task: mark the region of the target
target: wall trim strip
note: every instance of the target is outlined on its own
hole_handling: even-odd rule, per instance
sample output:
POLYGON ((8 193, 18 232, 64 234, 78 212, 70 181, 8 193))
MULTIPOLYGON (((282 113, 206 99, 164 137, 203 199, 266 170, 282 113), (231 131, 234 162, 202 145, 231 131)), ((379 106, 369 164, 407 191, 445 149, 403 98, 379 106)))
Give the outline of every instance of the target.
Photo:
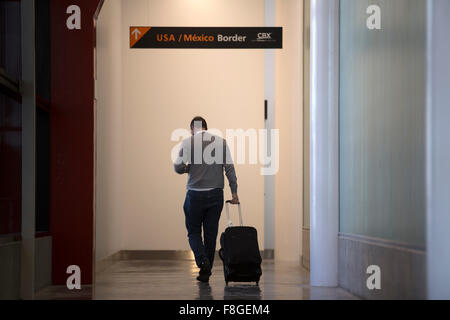
POLYGON ((354 241, 363 242, 367 244, 385 247, 387 248, 411 252, 413 253, 425 255, 425 248, 420 246, 413 245, 402 242, 395 241, 386 239, 361 235, 341 233, 338 234, 339 239, 344 239, 354 241))

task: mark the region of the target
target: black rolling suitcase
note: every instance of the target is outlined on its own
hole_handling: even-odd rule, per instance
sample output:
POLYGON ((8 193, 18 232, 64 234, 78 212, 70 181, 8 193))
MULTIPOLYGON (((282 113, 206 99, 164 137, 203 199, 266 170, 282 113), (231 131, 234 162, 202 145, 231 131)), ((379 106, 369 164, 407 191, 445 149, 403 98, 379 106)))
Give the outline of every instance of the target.
POLYGON ((222 234, 220 240, 221 247, 219 254, 223 262, 225 280, 228 287, 228 282, 255 282, 258 286, 262 274, 261 265, 262 259, 260 254, 257 236, 257 230, 252 227, 244 227, 243 224, 241 208, 240 204, 238 205, 240 222, 241 227, 233 227, 229 213, 229 206, 232 201, 226 201, 226 210, 228 222, 228 228, 222 234))

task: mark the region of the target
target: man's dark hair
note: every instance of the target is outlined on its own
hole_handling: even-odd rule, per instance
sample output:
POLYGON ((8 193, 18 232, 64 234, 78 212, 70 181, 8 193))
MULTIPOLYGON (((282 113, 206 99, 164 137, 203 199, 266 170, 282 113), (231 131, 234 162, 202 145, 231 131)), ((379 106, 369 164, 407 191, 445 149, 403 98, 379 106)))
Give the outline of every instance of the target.
POLYGON ((208 128, 207 123, 205 119, 201 117, 195 117, 191 122, 191 123, 190 127, 192 131, 197 123, 197 126, 200 122, 203 130, 208 130, 208 128))

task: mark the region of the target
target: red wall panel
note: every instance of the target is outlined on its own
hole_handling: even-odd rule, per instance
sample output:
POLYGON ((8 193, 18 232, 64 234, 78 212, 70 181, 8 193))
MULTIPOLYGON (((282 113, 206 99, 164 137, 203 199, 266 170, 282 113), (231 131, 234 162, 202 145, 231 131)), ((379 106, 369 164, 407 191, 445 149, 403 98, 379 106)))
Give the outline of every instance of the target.
POLYGON ((53 240, 53 285, 64 285, 67 279, 66 268, 71 265, 77 265, 81 268, 83 284, 92 284, 94 221, 93 199, 94 191, 94 51, 95 32, 93 18, 100 0, 50 0, 51 30, 51 180, 50 227, 53 240), (81 30, 69 30, 66 26, 66 21, 69 16, 66 12, 70 5, 78 5, 81 9, 81 30))

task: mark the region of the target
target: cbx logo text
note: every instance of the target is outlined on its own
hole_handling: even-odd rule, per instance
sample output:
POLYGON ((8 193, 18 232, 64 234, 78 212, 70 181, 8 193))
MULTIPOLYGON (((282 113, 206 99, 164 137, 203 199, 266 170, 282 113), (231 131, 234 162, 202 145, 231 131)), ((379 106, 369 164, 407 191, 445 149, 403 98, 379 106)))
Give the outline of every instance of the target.
POLYGON ((257 35, 258 39, 259 40, 271 40, 272 38, 271 33, 260 33, 257 35))

